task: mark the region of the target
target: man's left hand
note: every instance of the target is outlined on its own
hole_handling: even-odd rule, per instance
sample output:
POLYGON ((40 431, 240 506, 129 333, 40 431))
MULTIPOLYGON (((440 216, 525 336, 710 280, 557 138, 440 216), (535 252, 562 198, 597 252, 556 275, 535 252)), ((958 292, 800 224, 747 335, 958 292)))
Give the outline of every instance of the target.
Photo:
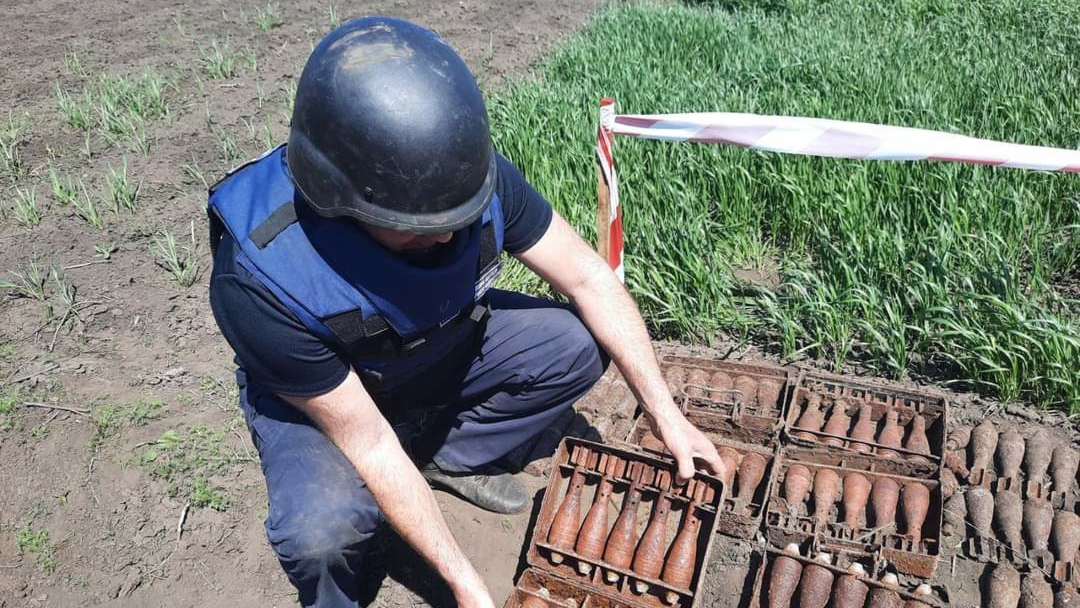
POLYGON ((689 481, 694 475, 696 468, 695 460, 701 461, 706 471, 723 479, 729 472, 725 463, 721 460, 713 443, 698 429, 691 424, 680 411, 672 407, 663 415, 649 418, 650 425, 654 434, 663 442, 676 461, 678 467, 677 482, 683 484, 689 481))

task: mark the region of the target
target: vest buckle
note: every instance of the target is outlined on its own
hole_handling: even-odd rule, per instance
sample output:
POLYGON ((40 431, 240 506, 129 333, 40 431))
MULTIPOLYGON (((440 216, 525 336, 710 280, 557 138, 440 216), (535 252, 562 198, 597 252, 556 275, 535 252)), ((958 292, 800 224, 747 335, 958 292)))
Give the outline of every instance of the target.
POLYGON ((401 349, 402 354, 408 355, 412 353, 416 349, 426 343, 428 341, 423 337, 419 337, 403 345, 401 349))

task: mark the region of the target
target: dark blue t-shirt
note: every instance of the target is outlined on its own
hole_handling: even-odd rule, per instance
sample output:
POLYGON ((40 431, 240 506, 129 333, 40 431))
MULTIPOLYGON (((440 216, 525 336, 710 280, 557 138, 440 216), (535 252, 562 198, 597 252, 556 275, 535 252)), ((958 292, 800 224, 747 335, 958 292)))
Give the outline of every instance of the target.
MULTIPOLYGON (((343 381, 349 370, 349 361, 329 344, 311 332, 265 287, 235 260, 239 249, 227 232, 217 247, 210 284, 210 303, 219 327, 236 354, 236 362, 244 371, 249 382, 255 382, 275 393, 297 396, 313 396, 329 392, 343 381)), ((504 251, 513 254, 522 253, 534 245, 549 227, 553 214, 551 206, 525 179, 519 170, 502 155, 498 155, 496 191, 501 201, 504 220, 504 251)))

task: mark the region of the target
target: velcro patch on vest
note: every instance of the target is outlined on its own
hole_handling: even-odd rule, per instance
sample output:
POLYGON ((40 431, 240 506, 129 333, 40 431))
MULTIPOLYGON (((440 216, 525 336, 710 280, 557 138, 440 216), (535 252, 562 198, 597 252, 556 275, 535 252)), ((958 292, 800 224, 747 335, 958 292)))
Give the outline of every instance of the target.
POLYGON ((495 260, 481 275, 478 279, 475 286, 475 298, 478 300, 494 285, 500 273, 501 267, 501 261, 495 260))

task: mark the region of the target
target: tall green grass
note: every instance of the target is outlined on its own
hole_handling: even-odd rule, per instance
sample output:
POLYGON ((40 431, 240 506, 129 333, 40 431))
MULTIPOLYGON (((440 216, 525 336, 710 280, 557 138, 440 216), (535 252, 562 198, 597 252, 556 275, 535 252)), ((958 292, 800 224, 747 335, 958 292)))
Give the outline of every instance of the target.
MULTIPOLYGON (((627 282, 658 335, 699 340, 721 331, 765 341, 787 356, 810 355, 837 366, 856 360, 896 377, 912 370, 964 388, 1048 406, 1080 409, 1080 304, 1058 287, 1080 280, 1080 177, 953 164, 867 162, 788 156, 727 147, 616 139, 627 236, 627 282), (739 281, 734 269, 776 269, 778 284, 739 281)), ((592 150, 598 99, 615 96, 619 113, 726 111, 823 117, 936 129, 1016 142, 1074 148, 1080 143, 1080 4, 1041 0, 728 0, 691 6, 615 5, 606 9, 540 68, 537 76, 491 96, 490 107, 497 144, 586 236, 594 235, 595 169, 592 150)), ((509 285, 532 290, 541 288, 521 272, 511 274, 509 285)))

